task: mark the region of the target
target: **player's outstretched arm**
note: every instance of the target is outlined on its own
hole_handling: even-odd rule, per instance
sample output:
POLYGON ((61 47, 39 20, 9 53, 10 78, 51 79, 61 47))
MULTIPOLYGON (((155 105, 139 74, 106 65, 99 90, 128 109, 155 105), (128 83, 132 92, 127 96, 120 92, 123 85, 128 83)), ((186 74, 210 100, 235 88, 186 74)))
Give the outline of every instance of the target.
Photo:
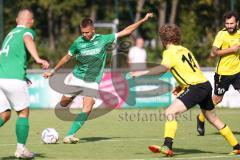
POLYGON ((240 45, 233 45, 235 46, 231 46, 231 47, 226 49, 222 49, 222 50, 214 46, 212 48, 210 57, 211 56, 212 57, 223 56, 229 54, 235 53, 239 51, 240 49, 240 45))
POLYGON ((60 68, 62 67, 60 66, 62 66, 70 60, 72 56, 71 56, 68 54, 64 56, 51 71, 45 72, 43 75, 44 78, 48 78, 52 76, 55 72, 56 71, 60 68))
POLYGON ((149 18, 153 17, 153 13, 147 13, 144 18, 143 18, 135 23, 130 25, 121 31, 117 33, 118 37, 118 38, 123 37, 129 35, 134 31, 142 24, 148 20, 149 18))
POLYGON ((35 63, 41 64, 42 68, 45 69, 49 68, 49 65, 48 61, 45 60, 40 58, 38 52, 36 48, 36 46, 31 36, 29 35, 25 35, 23 39, 26 47, 31 55, 34 59, 37 62, 35 63))
POLYGON ((131 75, 134 77, 144 76, 151 75, 159 75, 168 71, 169 69, 169 68, 163 65, 159 65, 159 66, 154 67, 150 69, 142 71, 139 71, 131 72, 131 75))

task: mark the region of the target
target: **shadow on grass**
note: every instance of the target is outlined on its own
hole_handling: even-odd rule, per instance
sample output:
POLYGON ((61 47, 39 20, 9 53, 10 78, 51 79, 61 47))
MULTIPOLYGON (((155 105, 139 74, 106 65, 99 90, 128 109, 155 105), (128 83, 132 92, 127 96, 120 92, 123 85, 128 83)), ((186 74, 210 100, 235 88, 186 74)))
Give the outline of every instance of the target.
MULTIPOLYGON (((37 158, 44 158, 42 159, 48 158, 46 159, 50 158, 43 155, 45 154, 35 153, 35 157, 33 158, 20 158, 23 160, 31 160, 37 158)), ((19 158, 17 158, 14 156, 8 156, 6 157, 0 157, 0 160, 19 160, 19 158)))
MULTIPOLYGON (((225 153, 219 153, 208 151, 201 150, 197 149, 191 149, 177 148, 173 148, 173 151, 175 156, 180 155, 196 154, 204 154, 202 153, 211 154, 227 154, 225 153)), ((164 156, 164 154, 160 153, 153 153, 154 155, 164 156)), ((143 153, 134 153, 140 155, 140 154, 144 155, 142 154, 147 154, 145 153, 141 152, 143 153)), ((151 153, 153 152, 149 151, 149 153, 151 153)))
POLYGON ((177 148, 172 149, 174 150, 174 154, 177 155, 193 154, 208 153, 223 154, 225 153, 219 153, 208 151, 201 150, 197 149, 191 149, 177 148))
POLYGON ((84 137, 86 138, 81 138, 80 141, 80 143, 84 142, 82 143, 91 142, 101 141, 115 139, 120 138, 122 137, 84 137))
MULTIPOLYGON (((109 141, 107 140, 111 141, 111 140, 115 141, 116 139, 120 139, 120 142, 122 138, 124 142, 125 141, 128 141, 128 139, 139 139, 139 137, 86 137, 84 138, 80 138, 80 143, 84 142, 82 143, 88 142, 103 141, 109 141)), ((161 141, 160 138, 159 141, 161 141)))

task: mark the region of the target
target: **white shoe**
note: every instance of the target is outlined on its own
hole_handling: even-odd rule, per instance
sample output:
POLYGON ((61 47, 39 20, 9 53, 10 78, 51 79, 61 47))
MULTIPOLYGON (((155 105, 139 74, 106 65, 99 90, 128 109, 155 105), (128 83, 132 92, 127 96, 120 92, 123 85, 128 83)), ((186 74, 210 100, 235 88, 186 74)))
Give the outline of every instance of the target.
POLYGON ((78 138, 73 135, 71 135, 66 137, 63 139, 63 142, 66 144, 75 144, 79 142, 80 141, 79 138, 78 138))
POLYGON ((16 152, 15 153, 15 157, 20 158, 34 158, 35 154, 34 153, 29 151, 24 147, 22 148, 17 148, 16 152))

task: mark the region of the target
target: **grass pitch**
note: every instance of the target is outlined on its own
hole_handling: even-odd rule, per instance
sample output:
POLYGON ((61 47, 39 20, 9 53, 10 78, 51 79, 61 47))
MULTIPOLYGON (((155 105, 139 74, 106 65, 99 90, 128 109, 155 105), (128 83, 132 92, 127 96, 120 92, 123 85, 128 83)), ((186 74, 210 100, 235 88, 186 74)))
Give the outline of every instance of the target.
MULTIPOLYGON (((153 144, 161 145, 163 141, 164 124, 163 109, 121 109, 115 110, 103 116, 93 120, 87 121, 77 135, 82 140, 77 144, 63 144, 62 140, 70 126, 71 122, 59 120, 55 115, 53 110, 31 110, 30 121, 30 131, 27 146, 33 152, 37 153, 37 157, 34 159, 49 159, 66 160, 89 159, 120 159, 124 160, 147 159, 179 159, 183 160, 210 159, 219 159, 217 160, 230 159, 235 160, 240 159, 240 156, 231 156, 227 155, 232 149, 222 137, 218 133, 216 129, 209 125, 209 123, 206 124, 206 136, 202 137, 197 135, 196 126, 196 116, 200 110, 197 108, 187 112, 178 118, 178 126, 177 135, 173 145, 175 156, 172 158, 168 158, 161 154, 154 154, 149 151, 147 147, 153 144), (50 128, 50 127, 55 128, 60 134, 60 144, 42 144, 41 139, 41 132, 46 128, 50 128)), ((16 146, 15 128, 16 114, 12 111, 12 119, 0 129, 0 159, 5 160, 10 160, 15 159, 13 156, 16 146)), ((239 117, 240 109, 217 109, 217 113, 231 128, 236 135, 239 141, 240 139, 240 115, 239 117)))

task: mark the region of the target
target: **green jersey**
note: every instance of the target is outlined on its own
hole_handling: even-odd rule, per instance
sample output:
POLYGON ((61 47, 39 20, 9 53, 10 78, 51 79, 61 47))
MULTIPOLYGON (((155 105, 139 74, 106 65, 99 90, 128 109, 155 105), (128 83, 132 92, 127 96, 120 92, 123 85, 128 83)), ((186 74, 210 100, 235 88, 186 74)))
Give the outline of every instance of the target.
POLYGON ((100 35, 102 34, 95 34, 91 40, 86 40, 81 36, 77 38, 71 46, 68 53, 75 56, 78 63, 74 66, 73 73, 74 76, 85 81, 91 82, 95 82, 99 83, 101 80, 103 74, 104 68, 106 61, 106 49, 108 45, 109 44, 110 44, 116 39, 116 35, 114 34, 100 35))
POLYGON ((0 78, 12 79, 16 79, 25 80, 26 78, 26 72, 28 59, 30 58, 30 55, 25 46, 23 38, 26 35, 30 35, 34 40, 35 36, 35 32, 31 29, 29 28, 25 28, 24 26, 18 26, 11 30, 5 38, 2 45, 0 52, 0 78))

